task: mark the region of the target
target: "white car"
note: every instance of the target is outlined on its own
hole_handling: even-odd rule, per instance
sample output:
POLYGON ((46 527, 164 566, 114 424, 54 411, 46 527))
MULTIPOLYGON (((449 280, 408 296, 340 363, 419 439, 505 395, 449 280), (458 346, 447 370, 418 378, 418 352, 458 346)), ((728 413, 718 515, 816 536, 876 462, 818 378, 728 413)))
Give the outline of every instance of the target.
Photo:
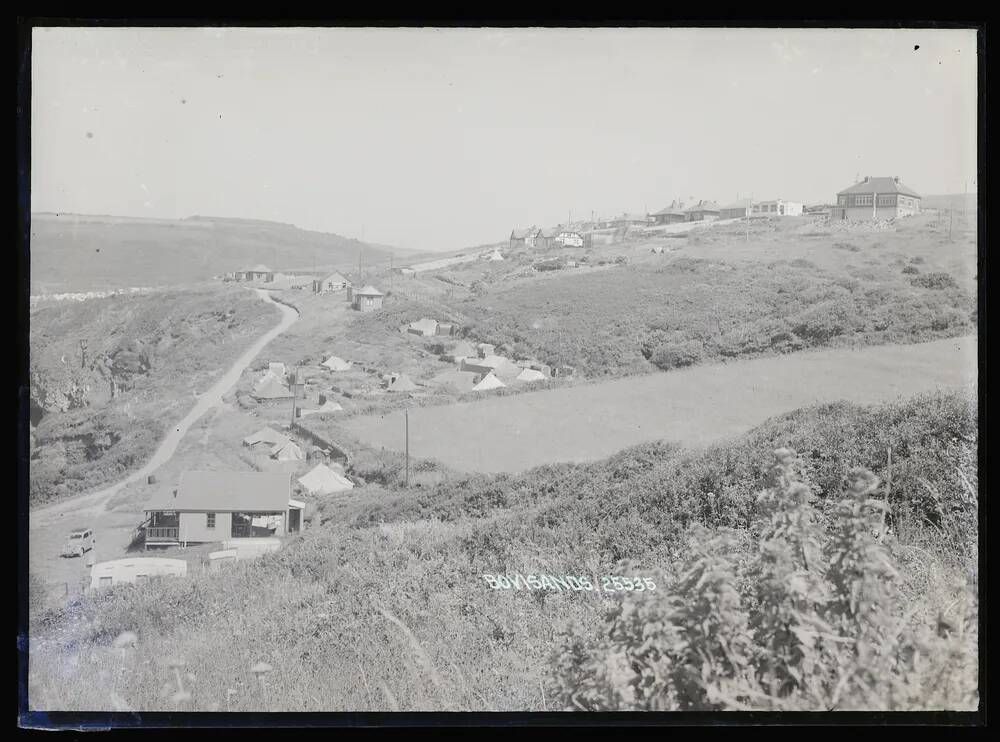
POLYGON ((65 557, 70 557, 75 556, 82 557, 84 553, 93 549, 95 542, 94 536, 92 530, 88 528, 74 529, 69 535, 61 550, 61 555, 65 557))

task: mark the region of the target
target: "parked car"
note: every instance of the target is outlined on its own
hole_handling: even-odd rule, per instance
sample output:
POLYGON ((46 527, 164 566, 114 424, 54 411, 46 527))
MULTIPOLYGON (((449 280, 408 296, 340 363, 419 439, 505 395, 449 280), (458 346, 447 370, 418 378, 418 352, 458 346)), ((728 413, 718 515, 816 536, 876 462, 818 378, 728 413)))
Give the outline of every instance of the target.
POLYGON ((80 528, 72 531, 68 536, 61 550, 61 556, 68 557, 76 556, 83 557, 84 553, 93 549, 95 544, 94 534, 90 528, 80 528))

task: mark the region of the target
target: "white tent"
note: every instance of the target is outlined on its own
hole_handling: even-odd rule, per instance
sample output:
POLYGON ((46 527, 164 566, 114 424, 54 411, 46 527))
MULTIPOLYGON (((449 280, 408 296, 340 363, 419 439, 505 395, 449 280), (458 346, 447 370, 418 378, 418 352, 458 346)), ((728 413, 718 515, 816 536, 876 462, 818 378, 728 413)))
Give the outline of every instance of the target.
POLYGON ((353 489, 353 483, 342 475, 321 463, 297 480, 310 494, 329 494, 353 489))
POLYGON ((352 368, 351 363, 337 356, 331 356, 321 365, 332 371, 346 371, 352 368))
POLYGON ((480 391, 489 390, 506 387, 506 385, 491 372, 484 376, 482 380, 473 387, 473 391, 480 391))
POLYGON ((498 249, 492 253, 488 259, 490 262, 503 261, 504 259, 502 255, 498 249))
POLYGON ((399 374, 396 378, 392 380, 388 386, 388 391, 395 392, 407 392, 416 390, 418 388, 406 374, 399 374))
POLYGON ((283 443, 288 441, 288 437, 269 427, 265 427, 250 435, 243 439, 243 445, 250 447, 263 443, 271 447, 279 443, 283 443))
POLYGON ((290 440, 286 440, 277 444, 271 448, 270 456, 280 461, 305 460, 305 455, 299 446, 290 440))
POLYGON ((547 378, 544 374, 537 370, 528 368, 525 368, 516 378, 517 381, 522 382, 528 382, 543 381, 547 378))

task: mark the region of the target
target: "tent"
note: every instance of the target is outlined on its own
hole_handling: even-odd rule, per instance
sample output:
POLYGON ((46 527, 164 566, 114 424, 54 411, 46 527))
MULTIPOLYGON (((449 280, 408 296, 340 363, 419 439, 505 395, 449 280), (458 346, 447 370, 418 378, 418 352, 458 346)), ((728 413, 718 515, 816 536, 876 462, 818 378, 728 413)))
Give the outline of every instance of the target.
POLYGON ((329 494, 353 489, 354 485, 351 481, 326 465, 321 463, 297 480, 310 494, 329 494))
POLYGON ((266 444, 270 447, 288 440, 287 436, 269 427, 264 427, 251 435, 244 438, 242 442, 244 446, 252 447, 262 443, 266 444))
POLYGON ((473 391, 480 391, 489 390, 506 387, 506 385, 501 381, 491 372, 484 376, 482 380, 473 387, 473 391))
POLYGON ((525 368, 515 379, 520 382, 527 382, 544 381, 547 377, 541 372, 535 369, 525 368))
POLYGON ((337 356, 332 356, 322 363, 322 366, 332 371, 346 371, 352 368, 351 363, 337 356))
POLYGON ((492 253, 488 259, 490 262, 503 261, 504 259, 502 255, 498 249, 492 253))
POLYGON ((287 438, 285 441, 275 444, 270 451, 270 456, 280 461, 284 461, 305 460, 305 454, 297 444, 287 438))
POLYGON ((388 386, 388 391, 395 392, 408 392, 417 390, 418 388, 406 374, 400 374, 392 380, 388 386))

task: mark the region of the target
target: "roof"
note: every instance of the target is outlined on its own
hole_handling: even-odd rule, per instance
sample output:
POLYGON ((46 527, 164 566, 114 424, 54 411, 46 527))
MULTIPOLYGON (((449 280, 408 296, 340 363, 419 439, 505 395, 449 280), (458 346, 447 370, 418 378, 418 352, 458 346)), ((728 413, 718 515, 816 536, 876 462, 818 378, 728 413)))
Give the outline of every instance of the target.
POLYGON ((287 436, 269 427, 265 427, 246 437, 242 441, 244 445, 252 446, 258 443, 268 443, 272 445, 281 441, 288 440, 287 436))
POLYGON ((911 189, 892 177, 871 177, 864 181, 855 184, 841 191, 836 195, 859 194, 881 194, 896 193, 913 197, 918 199, 922 197, 911 189))
POLYGON ((655 212, 653 216, 659 215, 674 214, 683 215, 685 212, 680 203, 675 200, 670 205, 665 207, 659 211, 655 212))
POLYGON ((305 417, 312 414, 323 413, 330 413, 344 410, 343 407, 338 402, 327 400, 323 405, 317 408, 301 409, 301 416, 305 417))
POLYGON ((348 284, 350 283, 343 275, 338 272, 335 272, 319 280, 323 283, 332 283, 336 284, 341 283, 348 284))
POLYGON ((616 218, 612 221, 618 222, 625 221, 639 221, 643 222, 647 221, 646 215, 638 214, 624 214, 616 218))
POLYGON ((524 239, 536 235, 540 230, 536 227, 530 227, 530 228, 518 230, 516 229, 512 231, 511 239, 524 239))
POLYGON ((257 386, 251 396, 258 399, 289 399, 293 397, 292 391, 286 386, 277 381, 274 377, 267 379, 262 383, 257 386))
POLYGON ((699 202, 688 207, 683 211, 687 212, 710 211, 719 211, 719 206, 716 202, 710 201, 699 201, 699 202))
POLYGON ((234 511, 249 512, 283 511, 288 508, 290 492, 289 473, 240 472, 228 471, 184 471, 181 476, 175 497, 170 491, 163 491, 152 499, 144 508, 146 512, 168 510, 206 512, 230 512, 234 511))
POLYGON ((276 443, 270 450, 270 456, 278 458, 282 460, 301 460, 306 457, 300 447, 294 442, 289 439, 285 439, 276 443))
POLYGON ((561 231, 561 227, 551 227, 540 230, 540 235, 545 238, 549 238, 556 237, 561 231))
POLYGON ((354 296, 384 296, 384 294, 372 286, 370 285, 365 285, 362 289, 354 291, 354 296))
POLYGON ((250 268, 245 269, 241 272, 257 272, 270 273, 275 272, 267 266, 260 264, 258 264, 250 268))
POLYGON ((719 210, 744 209, 749 208, 752 204, 751 199, 741 199, 736 201, 729 203, 723 206, 721 206, 719 210))
POLYGON ((355 485, 348 479, 324 464, 321 463, 297 480, 308 492, 315 494, 327 494, 352 489, 355 485))

